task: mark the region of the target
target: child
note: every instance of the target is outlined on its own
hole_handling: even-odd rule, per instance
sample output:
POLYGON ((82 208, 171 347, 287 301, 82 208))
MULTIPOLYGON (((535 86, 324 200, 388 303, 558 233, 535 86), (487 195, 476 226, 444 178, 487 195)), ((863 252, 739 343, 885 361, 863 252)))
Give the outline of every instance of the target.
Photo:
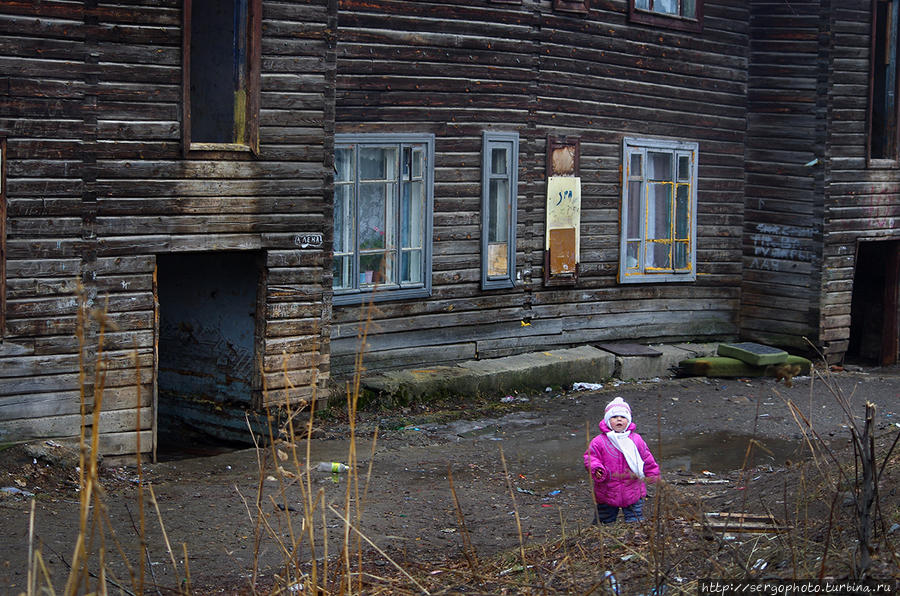
POLYGON ((598 424, 602 433, 593 439, 584 455, 584 463, 593 480, 598 520, 606 525, 616 521, 619 508, 623 509, 625 522, 635 522, 644 520, 642 511, 643 499, 646 493, 645 481, 655 482, 659 477, 659 467, 643 439, 632 430, 636 427, 632 422, 630 406, 619 396, 606 406, 604 419, 598 424))

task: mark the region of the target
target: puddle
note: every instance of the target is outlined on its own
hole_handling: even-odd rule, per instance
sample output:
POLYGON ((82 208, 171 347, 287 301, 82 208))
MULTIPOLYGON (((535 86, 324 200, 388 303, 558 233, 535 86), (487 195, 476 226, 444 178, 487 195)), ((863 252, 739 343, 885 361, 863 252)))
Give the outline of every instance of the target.
MULTIPOLYGON (((677 437, 663 440, 655 447, 655 441, 650 444, 656 458, 665 469, 698 473, 705 470, 717 473, 740 469, 744 466, 747 450, 753 436, 726 432, 697 434, 689 437, 677 437)), ((758 443, 753 445, 747 467, 768 464, 781 467, 787 460, 797 460, 805 457, 805 447, 802 441, 774 439, 757 439, 758 443)))

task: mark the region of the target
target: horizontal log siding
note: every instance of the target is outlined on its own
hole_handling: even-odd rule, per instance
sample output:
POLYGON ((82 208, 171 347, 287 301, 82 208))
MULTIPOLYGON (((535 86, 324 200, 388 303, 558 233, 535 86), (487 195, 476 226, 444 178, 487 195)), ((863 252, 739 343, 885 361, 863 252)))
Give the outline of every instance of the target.
MULTIPOLYGON (((78 302, 74 295, 83 269, 84 249, 82 207, 85 190, 83 139, 87 126, 84 114, 89 111, 86 77, 87 29, 82 6, 67 2, 5 4, 0 15, 0 43, 3 49, 3 100, 0 104, 0 134, 8 139, 6 195, 8 199, 7 323, 5 340, 0 344, 0 443, 35 436, 79 435, 80 394, 78 344, 76 337, 78 302)), ((114 354, 108 374, 114 385, 110 390, 111 411, 135 406, 136 402, 124 406, 118 396, 123 374, 132 366, 124 353, 114 354)))
MULTIPOLYGON (((329 268, 321 250, 300 250, 294 240, 296 233, 325 231, 330 241, 331 193, 326 160, 330 160, 333 111, 333 52, 329 61, 327 0, 263 2, 260 157, 181 155, 182 0, 145 0, 120 4, 102 4, 84 15, 76 2, 21 3, 1 9, 0 38, 8 64, 9 98, 0 107, 0 133, 9 137, 9 287, 8 338, 0 348, 0 441, 77 435, 78 380, 75 284, 80 276, 95 307, 107 309, 109 322, 104 344, 117 369, 107 377, 103 409, 109 418, 102 443, 110 453, 127 453, 135 449, 136 404, 141 403, 142 450, 151 448, 154 341, 154 273, 157 254, 190 251, 253 250, 265 252, 265 287, 260 352, 269 402, 308 397, 314 384, 324 385, 328 375, 329 268)), ((96 329, 88 333, 89 343, 96 343, 96 329)))
POLYGON ((588 16, 554 12, 548 0, 512 5, 457 1, 421 2, 340 0, 336 103, 336 132, 430 132, 436 135, 433 296, 429 299, 378 303, 372 308, 335 306, 331 356, 336 373, 351 370, 362 320, 369 318, 366 364, 367 369, 432 364, 610 340, 642 341, 713 340, 737 337, 740 282, 747 79, 748 11, 743 1, 705 2, 705 31, 691 34, 627 23, 625 1, 595 1, 588 16), (698 279, 692 284, 617 285, 621 140, 628 135, 699 141, 698 279), (520 136, 517 260, 521 281, 514 290, 480 290, 480 138, 484 129, 517 131, 520 136), (549 134, 581 137, 582 215, 580 281, 575 288, 543 286, 546 139, 549 134))
POLYGON ((857 242, 861 240, 900 240, 900 178, 896 165, 885 166, 867 165, 866 161, 871 15, 871 3, 867 0, 854 0, 849 2, 833 2, 831 80, 828 99, 832 125, 829 130, 824 235, 822 292, 821 341, 823 351, 829 361, 839 361, 847 350, 850 333, 850 311, 855 268, 857 242))
POLYGON ((769 0, 752 2, 750 72, 748 98, 748 131, 746 149, 746 204, 744 228, 744 276, 742 289, 741 330, 743 338, 768 344, 805 349, 810 348, 803 338, 817 339, 819 320, 819 291, 822 257, 823 167, 805 165, 816 158, 824 159, 824 86, 827 82, 827 55, 820 56, 820 40, 822 1, 818 0, 786 3, 769 0))

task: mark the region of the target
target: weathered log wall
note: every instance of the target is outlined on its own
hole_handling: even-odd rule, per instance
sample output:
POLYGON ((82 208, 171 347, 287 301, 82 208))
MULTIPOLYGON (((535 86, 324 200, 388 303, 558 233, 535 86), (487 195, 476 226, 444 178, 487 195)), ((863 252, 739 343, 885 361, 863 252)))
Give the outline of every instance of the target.
POLYGON ((751 14, 751 41, 746 158, 747 174, 741 324, 743 337, 766 344, 807 349, 806 337, 815 342, 818 335, 822 257, 822 226, 824 183, 825 87, 828 81, 827 37, 819 37, 827 19, 818 0, 804 2, 753 2, 751 14))
MULTIPOLYGON (((807 347, 806 337, 830 362, 841 361, 850 346, 854 278, 858 270, 858 242, 900 239, 896 217, 900 210, 900 181, 895 160, 867 160, 873 2, 866 0, 837 3, 827 0, 788 3, 769 1, 753 2, 751 18, 751 52, 747 154, 747 192, 742 303, 742 333, 745 338, 777 345, 807 347)), ((871 316, 859 312, 859 325, 871 316)))
MULTIPOLYGON (((143 451, 152 448, 154 431, 153 400, 157 320, 154 287, 157 255, 181 252, 256 251, 263 261, 254 361, 263 363, 263 379, 257 378, 256 403, 303 399, 328 377, 329 284, 324 248, 302 249, 297 234, 329 231, 331 191, 327 165, 331 158, 334 55, 329 40, 335 20, 326 0, 263 2, 260 134, 260 154, 183 155, 181 146, 182 58, 182 1, 158 0, 115 4, 52 2, 5 4, 0 11, 4 100, 0 107, 0 136, 8 137, 8 277, 9 297, 7 335, 0 348, 0 441, 77 435, 79 418, 78 303, 73 293, 80 279, 90 306, 107 312, 102 348, 109 362, 101 415, 101 449, 106 454, 134 453, 137 423, 143 451)), ((93 322, 84 332, 89 363, 98 348, 99 327, 93 322)), ((89 374, 87 390, 91 411, 93 374, 89 374)))
POLYGON ((832 0, 833 16, 829 24, 832 41, 831 69, 828 89, 829 127, 827 139, 827 156, 822 287, 821 342, 823 351, 830 361, 840 360, 849 345, 854 274, 857 269, 857 242, 869 240, 900 240, 900 178, 896 161, 867 161, 868 126, 867 122, 870 73, 872 2, 861 0, 837 3, 832 0))
POLYGON ((525 1, 521 5, 464 1, 420 2, 341 0, 339 15, 336 132, 416 131, 435 134, 434 276, 431 299, 376 303, 371 311, 360 307, 335 306, 331 356, 335 370, 348 371, 358 348, 359 321, 371 317, 366 360, 369 369, 504 355, 559 346, 614 340, 642 341, 713 340, 737 337, 740 288, 749 11, 744 1, 707 1, 703 33, 688 33, 628 23, 626 1, 593 1, 588 15, 556 12, 549 1, 525 1), (621 144, 626 135, 699 141, 698 274, 696 283, 617 285, 621 144), (517 261, 520 282, 514 290, 480 290, 480 135, 483 130, 517 131, 520 136, 517 261), (581 138, 582 215, 580 276, 576 287, 545 287, 543 282, 546 142, 548 134, 581 138))

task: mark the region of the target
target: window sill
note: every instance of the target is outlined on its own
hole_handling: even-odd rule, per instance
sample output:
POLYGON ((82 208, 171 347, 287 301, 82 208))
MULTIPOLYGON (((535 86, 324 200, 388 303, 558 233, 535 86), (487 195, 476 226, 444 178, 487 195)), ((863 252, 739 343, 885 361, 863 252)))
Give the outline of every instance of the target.
POLYGON ((250 152, 251 150, 249 145, 234 143, 190 143, 190 151, 221 151, 244 152, 250 152))
POLYGON ((900 162, 896 159, 889 159, 873 158, 868 160, 867 165, 868 169, 895 169, 900 166, 900 162))
POLYGON ((673 283, 696 282, 696 273, 690 272, 688 273, 667 274, 637 273, 627 274, 619 273, 619 284, 642 283, 673 283))
POLYGON ((334 306, 367 304, 371 302, 380 302, 409 299, 424 298, 431 296, 431 289, 428 287, 416 287, 414 288, 388 289, 380 289, 365 291, 346 291, 342 293, 334 292, 332 302, 334 306))
POLYGON ((497 290, 515 288, 515 282, 510 278, 503 278, 501 279, 491 279, 483 280, 481 286, 481 290, 497 290))

